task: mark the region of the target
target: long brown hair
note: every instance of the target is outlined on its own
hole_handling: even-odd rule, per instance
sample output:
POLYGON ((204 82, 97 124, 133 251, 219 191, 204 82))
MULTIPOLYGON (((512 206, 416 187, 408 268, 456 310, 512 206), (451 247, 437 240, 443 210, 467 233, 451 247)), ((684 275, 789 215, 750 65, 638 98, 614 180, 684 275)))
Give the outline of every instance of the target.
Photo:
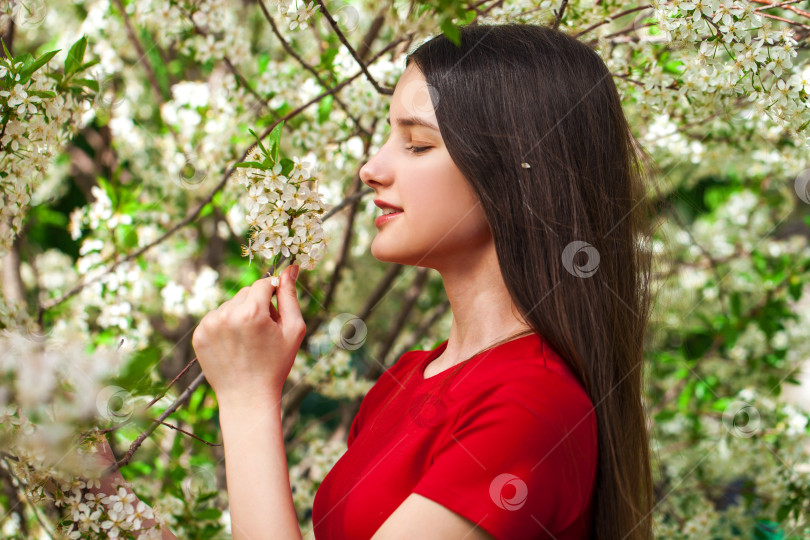
POLYGON ((407 56, 406 66, 414 62, 425 77, 442 137, 451 157, 476 192, 487 217, 506 286, 521 315, 578 377, 596 409, 599 455, 596 481, 593 538, 646 540, 652 537, 653 486, 647 417, 643 402, 643 344, 651 303, 648 287, 652 254, 648 244, 653 230, 652 208, 645 189, 650 160, 629 129, 612 76, 596 52, 569 35, 545 26, 514 24, 462 26, 460 47, 441 34, 427 41, 407 56))

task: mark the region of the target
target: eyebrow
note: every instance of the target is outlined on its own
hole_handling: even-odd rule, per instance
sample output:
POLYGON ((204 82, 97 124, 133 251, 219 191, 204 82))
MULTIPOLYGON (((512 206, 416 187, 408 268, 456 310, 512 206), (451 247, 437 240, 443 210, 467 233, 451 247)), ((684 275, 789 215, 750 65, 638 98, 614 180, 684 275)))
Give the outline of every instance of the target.
MULTIPOLYGON (((439 128, 430 122, 418 117, 412 116, 407 117, 397 118, 396 122, 399 126, 404 127, 420 126, 435 130, 436 131, 440 131, 439 128)), ((387 119, 387 123, 391 125, 390 119, 387 119)))

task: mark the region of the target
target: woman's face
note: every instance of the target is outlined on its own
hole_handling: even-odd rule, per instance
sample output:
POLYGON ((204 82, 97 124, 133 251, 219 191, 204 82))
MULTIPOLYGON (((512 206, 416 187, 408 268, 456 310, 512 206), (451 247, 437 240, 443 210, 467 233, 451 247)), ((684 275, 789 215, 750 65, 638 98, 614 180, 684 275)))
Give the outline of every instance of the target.
MULTIPOLYGON (((400 208, 402 212, 376 225, 378 232, 371 245, 372 256, 382 261, 442 269, 451 263, 462 264, 493 240, 482 208, 475 193, 453 161, 442 141, 426 81, 416 66, 411 63, 398 80, 389 108, 390 135, 382 147, 359 171, 361 180, 375 190, 375 200, 400 208)), ((437 107, 441 107, 441 96, 437 96, 437 107)))

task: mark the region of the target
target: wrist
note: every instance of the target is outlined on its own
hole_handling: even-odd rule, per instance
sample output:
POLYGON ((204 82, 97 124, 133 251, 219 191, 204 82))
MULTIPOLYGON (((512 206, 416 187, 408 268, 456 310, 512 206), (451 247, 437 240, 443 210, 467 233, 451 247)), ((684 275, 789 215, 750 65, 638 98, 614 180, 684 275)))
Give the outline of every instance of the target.
POLYGON ((282 396, 282 391, 247 392, 217 395, 217 400, 221 414, 223 411, 232 412, 239 414, 247 414, 258 411, 280 410, 282 396))

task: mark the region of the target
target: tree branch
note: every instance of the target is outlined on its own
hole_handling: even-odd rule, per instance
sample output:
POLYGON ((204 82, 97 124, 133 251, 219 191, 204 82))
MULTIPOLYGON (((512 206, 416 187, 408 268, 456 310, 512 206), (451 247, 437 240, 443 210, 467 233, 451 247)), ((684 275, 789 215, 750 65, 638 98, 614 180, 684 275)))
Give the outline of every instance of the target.
POLYGON ((205 379, 204 374, 200 373, 194 380, 162 414, 155 420, 153 420, 151 425, 139 435, 131 445, 124 457, 106 469, 102 475, 103 477, 113 473, 123 466, 129 463, 136 450, 140 447, 144 440, 149 437, 154 430, 169 416, 180 407, 183 402, 187 400, 194 391, 205 379))
POLYGON ((122 0, 114 0, 115 3, 123 19, 126 31, 130 41, 136 49, 139 56, 139 62, 142 63, 148 79, 155 95, 160 104, 165 103, 165 98, 159 84, 155 73, 148 59, 147 54, 136 35, 130 19, 121 1, 122 0))
POLYGON ((557 30, 559 26, 564 12, 568 2, 568 0, 562 0, 561 4, 559 8, 555 13, 555 20, 553 24, 553 29, 557 30))
MULTIPOLYGON (((327 83, 321 78, 319 73, 302 58, 289 43, 280 32, 272 16, 266 8, 264 4, 263 0, 259 0, 258 2, 262 12, 269 23, 273 32, 279 40, 286 52, 292 56, 298 63, 313 75, 321 86, 328 87, 327 83)), ((345 103, 336 94, 334 98, 337 103, 352 120, 360 131, 369 136, 372 134, 362 126, 359 119, 351 114, 345 103)))
POLYGON ((380 94, 389 95, 393 94, 393 89, 381 87, 369 72, 366 65, 355 50, 349 43, 345 36, 338 26, 336 22, 328 11, 323 1, 324 0, 315 0, 316 2, 321 8, 323 15, 330 24, 341 42, 349 51, 358 64, 368 80, 380 94))
POLYGON ((615 20, 628 14, 652 8, 652 5, 649 4, 625 10, 615 15, 608 17, 604 20, 594 24, 583 30, 574 35, 573 37, 578 38, 587 33, 605 24, 607 24, 615 20))

